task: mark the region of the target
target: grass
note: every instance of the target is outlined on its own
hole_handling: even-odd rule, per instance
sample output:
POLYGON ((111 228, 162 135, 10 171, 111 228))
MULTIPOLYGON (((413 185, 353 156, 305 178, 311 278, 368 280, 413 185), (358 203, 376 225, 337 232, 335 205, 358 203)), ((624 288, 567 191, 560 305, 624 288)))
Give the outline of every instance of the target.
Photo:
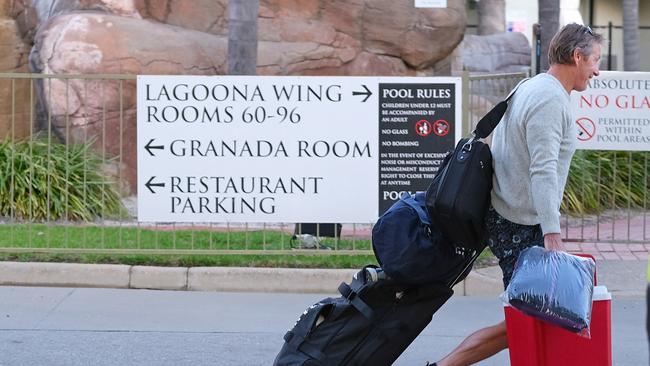
MULTIPOLYGON (((367 264, 378 264, 371 250, 370 240, 358 240, 325 238, 321 244, 338 250, 291 250, 291 235, 277 231, 227 232, 211 230, 157 230, 145 228, 84 225, 69 226, 32 224, 0 224, 0 260, 9 261, 63 262, 78 263, 110 263, 115 264, 192 267, 199 266, 279 267, 296 268, 359 268, 367 264), (243 254, 237 250, 251 251, 243 254), (127 251, 138 251, 132 255, 127 251), (278 253, 264 251, 284 251, 278 253), (231 250, 233 254, 224 254, 231 250)), ((481 254, 477 266, 494 263, 488 249, 481 254)))
MULTIPOLYGON (((33 224, 0 224, 0 248, 12 247, 89 249, 170 250, 291 250, 291 234, 270 230, 246 231, 248 232, 237 231, 197 230, 161 227, 157 229, 150 228, 102 226, 98 225, 55 225, 33 224)), ((333 249, 348 250, 371 250, 370 240, 359 240, 326 238, 320 243, 333 249)))

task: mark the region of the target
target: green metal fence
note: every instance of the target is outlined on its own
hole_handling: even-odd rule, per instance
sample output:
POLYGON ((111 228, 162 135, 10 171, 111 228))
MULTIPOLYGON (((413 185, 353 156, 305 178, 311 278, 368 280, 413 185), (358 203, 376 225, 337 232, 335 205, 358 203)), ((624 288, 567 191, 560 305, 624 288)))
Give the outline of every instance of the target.
MULTIPOLYGON (((325 231, 331 231, 330 227, 305 228, 297 223, 236 224, 230 223, 183 224, 179 223, 141 223, 137 221, 135 188, 136 180, 136 92, 135 75, 72 75, 0 74, 0 153, 2 170, 0 174, 0 252, 13 252, 156 254, 247 254, 253 253, 371 254, 370 236, 373 223, 343 223, 340 231, 334 230, 333 237, 324 237, 325 231), (292 238, 294 233, 300 234, 307 231, 319 240, 300 242, 292 238)), ((630 204, 622 208, 619 200, 613 205, 616 209, 590 216, 571 217, 565 215, 564 229, 566 240, 647 242, 646 197, 642 206, 630 204), (627 235, 623 237, 616 235, 623 227, 627 227, 627 235)), ((463 76, 463 130, 466 135, 483 114, 506 95, 526 73, 463 76)), ((613 169, 631 169, 632 154, 628 166, 623 158, 613 169)), ((646 155, 644 179, 648 180, 646 155)))

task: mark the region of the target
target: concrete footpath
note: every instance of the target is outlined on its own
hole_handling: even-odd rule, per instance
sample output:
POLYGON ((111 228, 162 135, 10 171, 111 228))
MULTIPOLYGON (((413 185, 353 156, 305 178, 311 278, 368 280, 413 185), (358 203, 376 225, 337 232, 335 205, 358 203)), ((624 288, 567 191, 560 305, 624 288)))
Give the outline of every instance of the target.
MULTIPOLYGON (((23 286, 86 287, 206 291, 310 293, 335 293, 340 282, 349 281, 356 270, 348 269, 297 269, 275 268, 209 267, 180 268, 100 264, 84 264, 17 262, 0 262, 0 285, 23 286)), ((646 288, 646 274, 647 262, 640 260, 597 260, 597 273, 598 283, 606 286, 613 296, 644 297, 646 288)), ((456 295, 481 296, 496 296, 503 291, 500 267, 492 266, 473 270, 468 277, 454 288, 456 295)))

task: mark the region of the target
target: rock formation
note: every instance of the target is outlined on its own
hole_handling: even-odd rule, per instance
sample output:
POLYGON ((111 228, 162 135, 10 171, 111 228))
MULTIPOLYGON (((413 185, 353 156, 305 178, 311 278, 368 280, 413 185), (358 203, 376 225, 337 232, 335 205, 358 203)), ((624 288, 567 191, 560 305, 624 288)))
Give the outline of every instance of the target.
POLYGON ((522 33, 512 32, 507 32, 481 36, 475 35, 466 35, 462 42, 454 52, 458 64, 454 69, 463 70, 467 70, 473 73, 491 73, 518 72, 526 70, 531 62, 531 48, 526 37, 522 33))
MULTIPOLYGON (((531 49, 526 38, 523 34, 515 32, 509 32, 481 36, 475 35, 467 35, 451 56, 454 73, 459 74, 464 70, 473 75, 503 73, 527 72, 531 61, 531 49)), ((470 104, 466 107, 471 127, 474 128, 476 123, 516 85, 517 79, 487 79, 489 80, 476 81, 470 84, 470 104)))
MULTIPOLYGON (((30 133, 30 96, 29 79, 0 79, 0 140, 7 137, 17 139, 26 138, 30 133)), ((27 61, 30 46, 24 42, 16 21, 11 16, 11 7, 10 0, 0 0, 0 72, 24 73, 28 72, 27 61)))

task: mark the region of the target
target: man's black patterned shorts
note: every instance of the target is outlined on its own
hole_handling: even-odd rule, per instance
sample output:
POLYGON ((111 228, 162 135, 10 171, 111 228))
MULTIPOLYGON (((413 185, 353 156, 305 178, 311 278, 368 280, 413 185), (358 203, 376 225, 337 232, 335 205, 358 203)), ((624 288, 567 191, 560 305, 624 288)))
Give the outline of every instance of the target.
POLYGON ((512 276, 516 260, 523 249, 533 246, 544 246, 542 231, 540 225, 523 225, 514 223, 504 218, 496 212, 494 208, 490 207, 486 219, 486 223, 489 234, 488 244, 492 252, 499 260, 499 264, 503 272, 503 277, 504 289, 506 288, 512 276))

